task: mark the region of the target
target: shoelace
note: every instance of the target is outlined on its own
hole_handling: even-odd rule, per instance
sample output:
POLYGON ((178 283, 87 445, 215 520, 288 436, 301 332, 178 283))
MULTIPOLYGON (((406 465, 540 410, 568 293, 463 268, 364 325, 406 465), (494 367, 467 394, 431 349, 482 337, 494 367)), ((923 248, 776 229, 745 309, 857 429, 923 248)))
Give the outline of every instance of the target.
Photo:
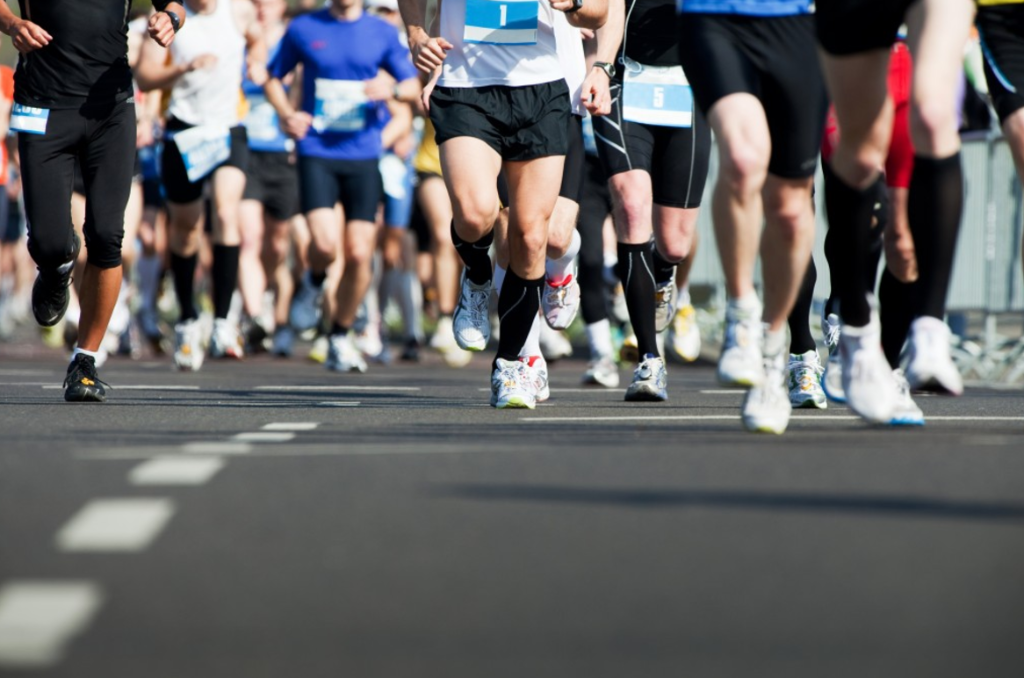
POLYGON ((475 322, 481 322, 486 316, 488 308, 489 294, 487 290, 470 290, 468 295, 466 309, 469 313, 475 322))
POLYGON ((47 303, 56 304, 61 303, 64 292, 71 286, 73 282, 72 276, 70 271, 66 274, 58 272, 44 272, 40 269, 40 275, 50 281, 52 281, 56 284, 48 285, 47 303))
POLYGON ((546 300, 550 306, 564 307, 567 290, 566 286, 557 287, 549 288, 546 294, 546 300))
POLYGON ((826 343, 831 353, 834 347, 837 347, 840 339, 840 325, 831 325, 826 320, 826 343))
POLYGON ((107 388, 112 388, 109 384, 99 379, 94 363, 80 358, 75 360, 71 369, 66 376, 63 385, 65 388, 74 383, 80 382, 83 378, 88 379, 107 388))

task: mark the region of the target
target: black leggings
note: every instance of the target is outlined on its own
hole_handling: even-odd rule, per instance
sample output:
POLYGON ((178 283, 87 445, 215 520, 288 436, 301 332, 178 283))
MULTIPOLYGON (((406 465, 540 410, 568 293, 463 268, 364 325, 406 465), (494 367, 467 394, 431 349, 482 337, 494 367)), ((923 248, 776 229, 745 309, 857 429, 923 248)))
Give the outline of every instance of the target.
POLYGON ((73 229, 70 212, 76 160, 80 167, 85 185, 86 209, 84 232, 89 263, 103 270, 120 266, 125 212, 132 185, 136 136, 135 103, 128 101, 113 105, 51 110, 44 134, 20 133, 18 137, 29 239, 28 248, 37 265, 43 269, 54 269, 68 262, 74 252, 73 229))
POLYGON ((592 324, 608 318, 604 280, 604 262, 603 229, 606 218, 611 212, 611 201, 603 168, 597 157, 587 155, 584 176, 584 185, 580 202, 580 209, 577 226, 581 239, 581 245, 578 262, 579 283, 581 287, 581 310, 585 324, 592 324))

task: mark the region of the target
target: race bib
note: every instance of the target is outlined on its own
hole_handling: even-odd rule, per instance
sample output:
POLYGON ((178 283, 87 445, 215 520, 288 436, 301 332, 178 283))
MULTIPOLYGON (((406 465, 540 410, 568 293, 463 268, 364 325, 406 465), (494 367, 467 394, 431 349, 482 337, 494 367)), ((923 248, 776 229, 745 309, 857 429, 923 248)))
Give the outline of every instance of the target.
POLYGON ((386 196, 395 200, 405 200, 407 193, 406 183, 409 170, 405 162, 393 153, 386 153, 379 162, 379 170, 381 175, 386 196))
POLYGON ((176 145, 182 157, 189 182, 195 183, 204 178, 230 157, 231 136, 229 127, 210 125, 195 127, 173 133, 172 140, 176 145))
POLYGON ((50 113, 49 109, 28 107, 20 104, 14 104, 11 113, 9 128, 14 131, 39 135, 44 135, 47 127, 48 119, 50 113))
POLYGON ((290 140, 283 133, 280 128, 277 112, 264 96, 259 94, 253 94, 247 97, 249 102, 249 111, 243 123, 246 128, 250 148, 259 151, 271 151, 290 150, 290 140))
POLYGON ((692 90, 681 66, 663 67, 647 66, 626 58, 623 82, 622 106, 623 118, 628 121, 657 126, 689 128, 693 123, 694 100, 692 90))
POLYGON ((361 81, 353 81, 322 79, 317 78, 315 82, 315 96, 313 128, 318 132, 356 132, 366 129, 369 101, 365 93, 365 83, 361 81))
POLYGON ((513 45, 533 45, 537 43, 539 19, 539 0, 466 0, 466 22, 463 39, 466 43, 513 45))

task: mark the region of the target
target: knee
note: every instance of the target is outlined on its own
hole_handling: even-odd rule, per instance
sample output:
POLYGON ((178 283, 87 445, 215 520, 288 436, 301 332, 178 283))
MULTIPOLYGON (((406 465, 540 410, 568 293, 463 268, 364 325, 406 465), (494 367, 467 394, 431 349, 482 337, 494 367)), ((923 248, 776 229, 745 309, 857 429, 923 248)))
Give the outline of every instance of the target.
POLYGON ((690 256, 692 252, 692 237, 674 239, 670 242, 658 245, 658 250, 663 259, 668 262, 681 262, 690 256))
POLYGON ((519 230, 513 237, 510 233, 510 240, 514 240, 518 246, 518 251, 523 253, 531 257, 542 257, 546 255, 547 239, 547 233, 545 228, 528 228, 519 230))
MULTIPOLYGON (((55 269, 73 260, 75 255, 74 243, 69 231, 67 238, 37 238, 30 228, 28 242, 28 248, 32 258, 40 269, 47 270, 55 269)), ((89 254, 92 251, 90 247, 89 254)))
POLYGON ((100 269, 110 269, 122 265, 122 246, 124 233, 123 227, 102 232, 86 233, 87 260, 90 265, 100 269))
POLYGON ((486 209, 479 206, 469 206, 459 212, 459 218, 456 222, 456 230, 460 238, 467 242, 476 242, 487 235, 493 228, 498 218, 498 208, 495 204, 491 209, 486 209))
POLYGON ((917 152, 927 152, 945 155, 946 146, 952 143, 955 147, 957 139, 957 122, 956 111, 943 105, 941 101, 936 101, 932 99, 915 102, 911 109, 910 121, 912 141, 917 152))
POLYGON ((352 268, 366 266, 370 265, 375 249, 375 243, 370 239, 354 239, 345 243, 345 258, 346 266, 352 268))
POLYGON ((731 146, 722 154, 720 176, 735 194, 742 196, 752 196, 760 192, 767 175, 770 153, 769 149, 760 147, 755 144, 744 144, 731 146))
POLYGON ((808 231, 813 232, 813 218, 808 218, 811 207, 811 200, 809 192, 799 191, 785 191, 777 193, 773 192, 765 196, 764 210, 773 228, 773 237, 783 239, 786 243, 794 244, 802 240, 808 231))

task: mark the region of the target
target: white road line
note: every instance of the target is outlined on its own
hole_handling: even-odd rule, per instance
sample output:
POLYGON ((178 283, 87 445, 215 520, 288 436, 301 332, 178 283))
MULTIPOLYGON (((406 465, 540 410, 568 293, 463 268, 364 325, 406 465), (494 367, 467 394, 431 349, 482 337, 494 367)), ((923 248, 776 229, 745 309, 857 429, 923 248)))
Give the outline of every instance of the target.
POLYGON ((203 485, 227 464, 223 459, 215 457, 198 457, 164 456, 151 459, 133 468, 128 474, 130 484, 147 486, 158 485, 203 485))
POLYGON ((48 667, 60 661, 67 643, 86 628, 102 604, 104 595, 97 584, 87 581, 63 581, 17 580, 6 583, 0 590, 0 668, 13 669, 35 669, 48 667))
MULTIPOLYGON (((740 415, 628 415, 624 416, 586 417, 520 417, 521 422, 562 423, 593 422, 662 421, 702 421, 724 420, 735 421, 740 420, 740 415)), ((971 422, 976 421, 1009 422, 1024 422, 1024 416, 935 416, 925 415, 925 423, 938 422, 971 422)), ((857 421, 863 419, 854 415, 795 415, 791 416, 791 421, 857 421)))
POLYGON ((204 454, 208 455, 231 454, 246 454, 252 451, 252 445, 246 442, 198 441, 187 443, 181 446, 181 452, 188 454, 204 454))
POLYGON ((0 370, 0 376, 47 376, 55 374, 55 370, 35 369, 11 369, 5 368, 0 370))
POLYGON ((176 509, 173 500, 158 498, 125 498, 121 499, 99 499, 90 501, 60 529, 56 537, 56 545, 61 551, 82 552, 139 552, 150 545, 170 519, 176 509))
MULTIPOLYGON (((118 384, 115 388, 116 390, 127 391, 135 390, 136 391, 200 391, 200 386, 190 385, 126 385, 118 384)), ((42 389, 51 390, 61 390, 65 387, 58 385, 45 385, 42 389)))
POLYGON ((386 392, 395 391, 420 391, 421 387, 383 386, 347 385, 341 384, 336 385, 288 385, 276 386, 268 385, 256 386, 254 390, 263 391, 288 391, 303 392, 334 391, 382 391, 386 392))
POLYGON ((269 431, 307 431, 316 429, 320 424, 313 422, 275 422, 263 425, 262 430, 269 431))
MULTIPOLYGON (((596 387, 584 388, 550 388, 551 393, 593 393, 597 394, 606 393, 612 393, 619 394, 617 390, 594 386, 596 387)), ((476 389, 480 392, 489 392, 492 390, 488 387, 476 389)))
POLYGON ((231 440, 242 442, 268 443, 285 442, 289 441, 295 438, 296 434, 293 432, 282 432, 259 431, 255 432, 245 432, 234 435, 231 440))
POLYGON ((742 395, 746 393, 746 390, 736 389, 720 389, 716 390, 701 390, 699 393, 709 395, 742 395))
POLYGON ((318 403, 319 406, 332 407, 358 407, 361 403, 357 401, 327 401, 318 403))

